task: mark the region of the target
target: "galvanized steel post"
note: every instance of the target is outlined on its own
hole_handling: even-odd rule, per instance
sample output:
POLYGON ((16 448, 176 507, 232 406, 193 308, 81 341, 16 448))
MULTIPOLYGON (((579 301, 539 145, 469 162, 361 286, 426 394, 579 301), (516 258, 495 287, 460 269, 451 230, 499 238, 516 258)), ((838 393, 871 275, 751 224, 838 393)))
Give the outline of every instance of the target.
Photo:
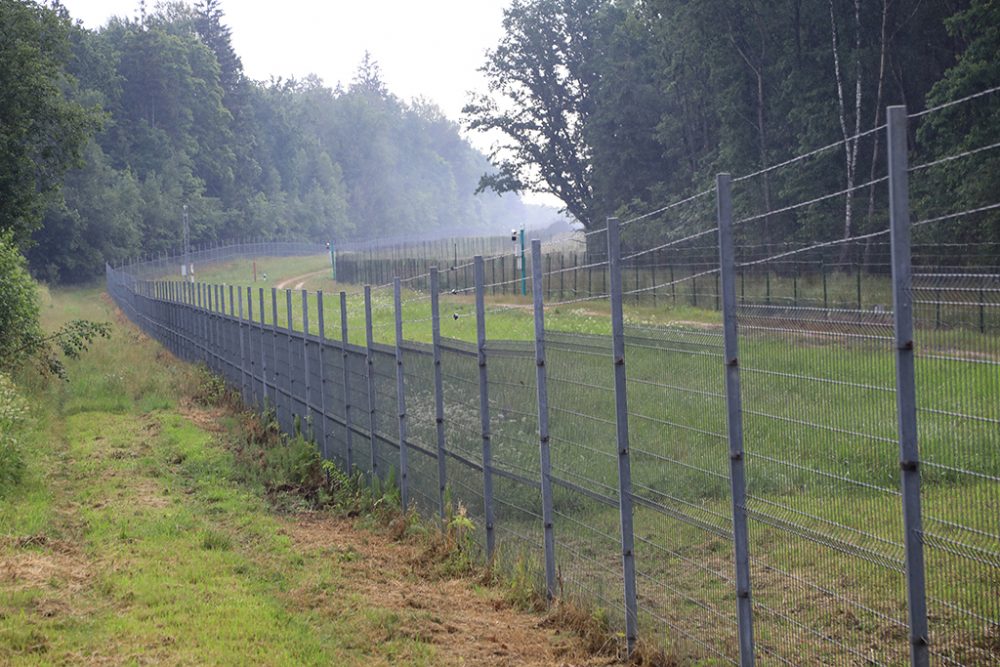
POLYGON ((632 655, 637 638, 637 606, 636 575, 634 555, 633 508, 629 445, 629 435, 625 357, 621 259, 618 218, 608 218, 607 230, 614 375, 616 414, 620 517, 622 549, 626 638, 628 654, 632 655))
POLYGON ((439 516, 443 522, 447 516, 446 497, 447 474, 445 440, 445 424, 443 390, 440 321, 439 290, 439 277, 437 267, 430 267, 430 290, 432 319, 432 343, 434 374, 435 412, 437 451, 439 516))
POLYGON ((911 244, 911 226, 908 196, 907 112, 905 106, 892 106, 887 109, 887 134, 892 275, 896 353, 896 389, 906 565, 906 574, 911 657, 913 667, 923 667, 929 664, 929 631, 927 613, 925 569, 922 536, 921 500, 914 361, 911 244))
POLYGON ((304 423, 302 429, 304 435, 306 425, 309 425, 309 438, 315 442, 314 407, 312 397, 308 347, 309 343, 309 320, 308 315, 309 309, 307 289, 302 289, 301 293, 303 334, 302 338, 304 409, 304 423))
MULTIPOLYGON (((286 318, 287 344, 286 348, 287 356, 287 372, 285 373, 286 385, 286 393, 288 404, 288 417, 290 427, 295 431, 295 421, 296 411, 294 407, 295 398, 295 382, 293 346, 294 328, 292 314, 292 289, 285 289, 286 300, 286 318)), ((300 414, 299 431, 302 432, 301 416, 300 414)))
POLYGON ((531 244, 536 373, 540 468, 542 504, 543 538, 547 600, 551 603, 556 595, 555 545, 553 526, 553 504, 551 480, 551 466, 548 411, 547 376, 544 333, 543 287, 541 241, 533 238, 531 244))
POLYGON ((275 417, 280 425, 282 420, 281 407, 282 401, 279 395, 283 390, 281 387, 281 380, 282 374, 278 360, 278 356, 277 352, 278 348, 277 342, 278 336, 277 295, 277 288, 271 288, 271 301, 272 323, 271 331, 272 335, 272 374, 275 417))
POLYGON ((396 276, 393 281, 394 299, 396 379, 397 389, 397 406, 399 445, 400 476, 399 480, 402 510, 405 512, 408 506, 408 463, 404 365, 402 346, 403 339, 401 293, 401 280, 396 276))
POLYGON ((317 311, 318 337, 319 342, 318 355, 319 366, 318 373, 320 383, 319 392, 319 411, 322 457, 325 461, 329 458, 328 443, 328 434, 326 398, 325 356, 326 340, 323 295, 322 290, 316 291, 317 311))
POLYGON ((372 479, 379 478, 378 469, 376 423, 376 396, 373 351, 373 333, 371 295, 371 285, 364 285, 364 300, 366 327, 366 369, 368 398, 371 465, 372 479))
POLYGON ((340 291, 340 300, 341 348, 343 371, 343 393, 345 426, 346 468, 349 475, 353 473, 353 430, 351 409, 350 374, 348 344, 348 328, 347 297, 346 292, 340 291))
POLYGON ((246 320, 246 332, 247 347, 246 354, 248 367, 250 396, 251 403, 258 404, 258 398, 256 382, 257 380, 256 363, 253 351, 254 350, 253 339, 254 334, 253 319, 253 310, 252 287, 248 286, 246 288, 247 313, 246 320))
POLYGON ((484 299, 484 266, 482 256, 478 255, 474 257, 474 274, 477 339, 477 351, 479 370, 480 400, 480 415, 482 439, 482 454, 484 509, 486 525, 486 554, 488 559, 493 559, 495 551, 495 521, 493 499, 492 458, 486 343, 486 329, 484 299))
POLYGON ((721 292, 723 319, 724 351, 730 478, 733 526, 738 632, 740 663, 743 667, 751 667, 755 661, 752 621, 752 608, 746 499, 746 489, 739 359, 737 307, 735 281, 736 273, 734 245, 732 231, 732 211, 731 178, 729 174, 718 174, 717 179, 717 210, 719 233, 721 292))
POLYGON ((259 338, 260 344, 262 397, 261 402, 262 409, 266 412, 271 407, 273 407, 273 399, 269 403, 268 394, 268 379, 267 375, 268 369, 266 361, 265 344, 265 297, 263 288, 259 288, 259 293, 258 297, 260 320, 260 334, 259 338))

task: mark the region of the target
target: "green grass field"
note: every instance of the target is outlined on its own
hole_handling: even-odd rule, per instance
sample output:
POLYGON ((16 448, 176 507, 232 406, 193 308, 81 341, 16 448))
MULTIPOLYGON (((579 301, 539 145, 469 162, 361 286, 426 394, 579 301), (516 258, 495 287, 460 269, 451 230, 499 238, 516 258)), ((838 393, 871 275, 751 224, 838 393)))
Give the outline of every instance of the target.
MULTIPOLYGON (((743 398, 757 632, 761 647, 792 661, 903 663, 907 653, 892 329, 876 319, 768 330, 748 321, 742 337, 743 398)), ((713 661, 713 649, 732 656, 735 647, 732 602, 728 468, 719 315, 713 310, 661 302, 627 303, 630 432, 635 494, 646 501, 636 511, 640 589, 646 627, 670 645, 713 661)), ((983 555, 997 553, 1000 397, 998 336, 975 331, 975 316, 959 305, 944 312, 958 327, 934 326, 918 331, 918 398, 928 580, 934 652, 966 664, 997 658, 997 611, 997 571, 983 555)), ((617 495, 608 312, 605 300, 548 308, 547 329, 580 336, 579 345, 550 345, 549 365, 554 472, 605 497, 617 495)), ((615 607, 617 510, 562 487, 556 489, 557 533, 565 591, 615 607)), ((490 366, 496 465, 524 474, 537 474, 533 364, 528 351, 516 362, 499 359, 490 366)), ((474 456, 478 446, 475 417, 475 365, 470 363, 446 380, 450 446, 474 456)), ((487 298, 487 338, 528 342, 533 337, 531 305, 522 298, 487 298)), ((320 274, 305 280, 304 289, 323 289, 327 337, 339 338, 339 303, 332 293, 347 290, 350 341, 364 344, 364 314, 358 286, 340 286, 320 274)), ((504 486, 507 526, 514 535, 539 537, 537 490, 508 483, 504 486)), ((415 376, 407 394, 411 439, 433 448, 430 383, 415 376)), ((475 318, 470 295, 442 295, 442 334, 450 338, 475 341, 475 318)), ((417 341, 430 341, 430 301, 420 292, 403 290, 404 337, 417 341)), ((373 326, 377 342, 394 341, 392 290, 381 287, 373 294, 373 326)), ((202 271, 200 276, 248 286, 245 264, 236 263, 202 271)), ((302 276, 326 258, 308 258, 285 270, 302 276)), ((476 476, 456 470, 452 483, 476 489, 476 476)), ((283 292, 279 292, 277 321, 283 327, 289 319, 283 292)), ((301 330, 301 293, 292 300, 291 319, 301 330)), ((317 332, 315 294, 309 294, 309 329, 317 332)), ((481 514, 481 500, 466 492, 464 500, 475 516, 481 514)), ((849 276, 832 293, 850 295, 849 276)))
MULTIPOLYGON (((318 665, 459 664, 508 642, 514 655, 568 652, 587 665, 590 659, 570 640, 538 627, 540 619, 510 611, 502 593, 444 577, 421 582, 413 570, 426 546, 416 523, 413 544, 374 531, 352 530, 353 522, 334 513, 306 512, 307 502, 289 494, 281 513, 239 456, 242 421, 238 414, 193 402, 207 377, 195 367, 178 361, 132 326, 115 325, 110 340, 99 340, 80 360, 67 363, 71 382, 43 381, 26 370, 20 378, 20 389, 31 403, 31 420, 18 431, 26 465, 23 480, 0 491, 0 662, 5 665, 206 664, 318 665), (491 641, 476 624, 497 628, 491 641), (439 601, 447 594, 455 609, 444 609, 439 601)), ((57 291, 45 297, 44 323, 49 329, 75 317, 114 321, 117 312, 98 289, 57 291)))

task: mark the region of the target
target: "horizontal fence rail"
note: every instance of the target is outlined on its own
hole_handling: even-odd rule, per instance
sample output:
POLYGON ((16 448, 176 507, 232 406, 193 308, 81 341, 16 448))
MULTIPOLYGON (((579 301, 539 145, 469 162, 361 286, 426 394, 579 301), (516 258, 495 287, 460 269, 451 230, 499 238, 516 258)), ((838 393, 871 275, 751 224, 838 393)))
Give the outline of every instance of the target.
MULTIPOLYGON (((442 522, 460 513, 472 520, 482 556, 513 575, 527 578, 547 600, 575 600, 596 609, 620 638, 623 654, 643 644, 700 664, 1000 664, 1000 248, 996 238, 962 244, 919 244, 917 232, 991 209, 911 215, 911 184, 934 167, 908 167, 906 110, 895 106, 885 127, 886 173, 862 187, 881 188, 870 232, 809 243, 773 242, 773 224, 791 212, 804 215, 845 191, 755 210, 754 180, 800 164, 797 159, 746 177, 719 176, 715 188, 655 211, 693 222, 669 240, 641 241, 647 215, 576 235, 578 250, 552 239, 546 254, 539 240, 467 238, 332 248, 334 294, 166 279, 186 257, 164 257, 107 268, 107 290, 128 318, 178 356, 219 373, 247 405, 272 413, 283 431, 313 439, 320 455, 347 472, 398 484, 403 505, 442 522)), ((330 254, 325 244, 239 243, 189 253, 186 260, 203 265, 238 258, 330 254)))

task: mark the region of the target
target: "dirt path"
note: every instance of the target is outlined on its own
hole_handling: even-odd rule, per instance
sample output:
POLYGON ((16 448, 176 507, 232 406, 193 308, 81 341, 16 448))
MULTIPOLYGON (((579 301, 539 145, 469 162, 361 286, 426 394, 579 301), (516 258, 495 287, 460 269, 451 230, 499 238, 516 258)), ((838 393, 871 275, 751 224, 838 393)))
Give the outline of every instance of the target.
POLYGON ((553 665, 584 667, 619 663, 589 655, 577 636, 550 627, 544 617, 512 609, 497 590, 479 586, 467 579, 427 577, 426 552, 419 544, 393 541, 384 536, 357 529, 350 520, 303 515, 289 527, 289 534, 299 551, 339 554, 348 577, 351 591, 375 607, 397 610, 401 624, 394 632, 420 638, 435 646, 440 665, 544 666, 553 665))
POLYGON ((330 270, 325 268, 324 269, 288 278, 281 281, 276 284, 276 289, 285 289, 294 284, 293 289, 301 289, 308 278, 327 273, 330 270))

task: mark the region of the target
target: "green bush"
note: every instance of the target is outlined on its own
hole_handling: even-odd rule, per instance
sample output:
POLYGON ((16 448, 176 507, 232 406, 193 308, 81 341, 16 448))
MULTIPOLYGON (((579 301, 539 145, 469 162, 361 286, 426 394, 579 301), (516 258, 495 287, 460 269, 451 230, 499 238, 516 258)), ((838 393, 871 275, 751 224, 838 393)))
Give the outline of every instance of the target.
POLYGON ((19 483, 23 475, 25 465, 18 438, 24 427, 29 415, 27 403, 19 394, 12 380, 5 373, 0 373, 0 496, 4 495, 9 488, 19 483))
POLYGON ((1 232, 0 237, 0 368, 10 370, 31 353, 36 341, 42 338, 39 322, 39 302, 36 284, 27 271, 25 260, 13 242, 11 232, 1 232))

